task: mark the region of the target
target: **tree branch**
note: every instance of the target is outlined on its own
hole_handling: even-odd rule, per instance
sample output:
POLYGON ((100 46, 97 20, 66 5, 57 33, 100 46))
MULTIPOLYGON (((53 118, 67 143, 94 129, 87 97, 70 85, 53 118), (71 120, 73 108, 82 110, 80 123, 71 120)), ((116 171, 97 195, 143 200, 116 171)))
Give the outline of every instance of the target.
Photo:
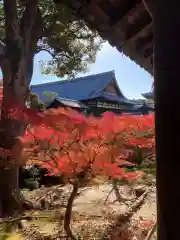
POLYGON ((24 41, 25 49, 27 54, 29 52, 29 48, 32 35, 32 31, 37 18, 38 8, 38 6, 39 0, 30 0, 32 1, 27 1, 25 9, 22 17, 20 23, 20 34, 24 41))
POLYGON ((42 16, 39 8, 37 8, 37 11, 34 23, 32 27, 31 34, 31 38, 29 44, 27 64, 28 66, 28 80, 30 84, 30 82, 32 77, 33 71, 33 64, 34 56, 36 53, 37 43, 40 37, 42 30, 43 25, 42 16))
POLYGON ((55 54, 53 54, 50 50, 43 48, 39 49, 40 50, 36 53, 42 52, 40 51, 44 51, 48 53, 53 57, 51 58, 55 58, 55 54))
POLYGON ((69 54, 66 53, 62 51, 63 52, 59 52, 56 54, 57 53, 52 53, 50 50, 43 47, 38 47, 40 48, 36 49, 36 54, 41 53, 39 52, 44 51, 48 53, 53 57, 51 58, 58 60, 59 57, 69 58, 70 60, 70 58, 69 54))
POLYGON ((17 5, 16 0, 4 0, 3 3, 4 7, 5 27, 5 53, 5 57, 6 61, 1 61, 1 67, 2 71, 6 69, 8 69, 12 73, 7 82, 6 80, 6 84, 9 85, 11 81, 13 75, 16 74, 18 68, 18 64, 13 64, 15 63, 19 63, 21 58, 22 52, 22 40, 19 35, 19 23, 17 13, 17 5))
POLYGON ((16 0, 4 0, 3 2, 4 8, 5 26, 6 44, 9 42, 12 43, 13 40, 17 37, 18 37, 19 33, 18 19, 17 14, 17 7, 16 0))

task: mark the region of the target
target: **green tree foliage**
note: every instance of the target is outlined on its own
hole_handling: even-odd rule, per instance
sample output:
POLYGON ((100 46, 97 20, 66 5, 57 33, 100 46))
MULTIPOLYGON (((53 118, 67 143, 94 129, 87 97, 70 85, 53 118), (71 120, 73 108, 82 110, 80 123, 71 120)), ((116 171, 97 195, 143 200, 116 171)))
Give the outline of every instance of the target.
MULTIPOLYGON (((41 62, 42 70, 43 74, 54 74, 60 77, 73 77, 79 72, 83 72, 87 71, 89 64, 94 62, 97 54, 101 47, 102 39, 98 36, 97 32, 92 32, 87 26, 83 20, 77 19, 67 7, 61 4, 55 4, 53 0, 41 0, 38 5, 41 13, 43 22, 42 29, 41 33, 37 42, 36 54, 42 51, 46 51, 51 55, 52 59, 50 61, 46 61, 41 62)), ((3 43, 5 41, 4 20, 3 5, 0 0, 0 39, 3 43)), ((17 1, 19 19, 21 19, 25 6, 23 3, 27 1, 17 1)))
MULTIPOLYGON (((40 110, 44 110, 45 108, 46 107, 44 102, 40 100, 39 95, 38 95, 34 93, 30 92, 29 95, 29 96, 26 102, 26 106, 31 108, 34 109, 40 110)), ((43 95, 46 99, 45 102, 49 102, 53 101, 53 100, 57 95, 57 93, 51 92, 46 92, 46 90, 43 94, 43 95)))
POLYGON ((52 92, 46 91, 44 92, 43 93, 44 98, 45 97, 47 101, 52 101, 59 95, 55 92, 52 92))
POLYGON ((30 92, 29 97, 26 103, 28 107, 39 110, 41 110, 45 109, 45 107, 44 103, 40 100, 38 95, 33 93, 31 93, 30 92))
POLYGON ((50 92, 47 91, 43 92, 43 94, 44 98, 45 96, 45 100, 44 102, 40 100, 39 95, 36 94, 31 92, 30 91, 29 96, 26 102, 26 106, 30 108, 40 110, 44 110, 46 106, 45 107, 45 103, 52 102, 55 98, 57 95, 58 94, 54 92, 50 92))

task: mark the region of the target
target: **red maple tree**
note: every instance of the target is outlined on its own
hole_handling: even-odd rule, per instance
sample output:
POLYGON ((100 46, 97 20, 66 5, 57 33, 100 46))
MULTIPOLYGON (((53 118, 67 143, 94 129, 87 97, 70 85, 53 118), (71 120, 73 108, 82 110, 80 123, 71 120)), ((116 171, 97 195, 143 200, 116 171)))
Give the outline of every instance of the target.
POLYGON ((50 175, 59 175, 63 176, 65 180, 73 185, 73 189, 69 199, 66 211, 64 225, 66 231, 71 238, 75 239, 71 231, 70 226, 72 204, 77 194, 80 184, 86 179, 93 176, 107 176, 114 179, 119 179, 134 180, 142 174, 138 172, 128 172, 120 166, 126 165, 132 165, 127 161, 133 152, 133 147, 146 148, 154 149, 154 115, 144 117, 127 115, 123 116, 117 116, 110 112, 106 113, 100 118, 90 117, 86 117, 70 109, 64 109, 60 108, 55 110, 53 109, 42 112, 26 108, 18 108, 18 111, 12 110, 11 117, 17 117, 27 123, 28 127, 25 135, 20 140, 22 147, 28 155, 31 164, 33 159, 48 170, 50 175))
MULTIPOLYGON (((150 115, 145 117, 125 115, 117 116, 109 112, 105 113, 101 118, 90 117, 86 117, 70 109, 52 109, 41 112, 14 104, 8 116, 24 122, 28 125, 24 136, 20 138, 20 147, 23 149, 24 159, 28 157, 30 164, 34 161, 48 170, 50 175, 60 175, 64 177, 64 180, 72 184, 73 188, 66 210, 64 226, 68 235, 74 238, 70 228, 71 213, 72 209, 72 204, 77 194, 80 183, 84 180, 90 177, 99 175, 103 176, 107 176, 114 179, 119 179, 134 180, 142 174, 138 172, 128 172, 120 166, 133 164, 127 161, 133 153, 133 147, 154 149, 154 116, 150 115)), ((16 153, 17 146, 12 150, 12 154, 16 153)), ((1 149, 2 155, 4 155, 6 150, 1 149)), ((9 152, 5 154, 11 154, 9 152)))
POLYGON ((21 143, 23 147, 33 159, 37 159, 41 165, 47 168, 52 175, 62 174, 69 179, 77 179, 80 174, 88 169, 88 174, 99 174, 111 177, 124 178, 130 179, 136 177, 136 173, 128 173, 123 169, 118 166, 128 164, 126 161, 132 153, 131 146, 137 146, 141 148, 147 147, 152 148, 154 147, 153 116, 142 117, 136 116, 117 116, 111 113, 105 113, 102 118, 86 117, 70 109, 66 110, 61 108, 54 110, 48 110, 40 113, 40 112, 30 109, 25 109, 21 112, 17 112, 18 116, 29 124, 25 135, 21 139, 21 143))

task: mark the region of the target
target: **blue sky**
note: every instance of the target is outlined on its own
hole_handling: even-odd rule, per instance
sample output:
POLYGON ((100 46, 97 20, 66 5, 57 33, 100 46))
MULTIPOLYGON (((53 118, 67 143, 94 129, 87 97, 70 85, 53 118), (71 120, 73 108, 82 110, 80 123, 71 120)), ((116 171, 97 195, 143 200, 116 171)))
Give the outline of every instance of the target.
MULTIPOLYGON (((115 49, 117 48, 112 48, 108 43, 104 43, 102 48, 100 52, 98 53, 97 58, 95 63, 89 66, 89 71, 85 74, 79 74, 79 76, 84 76, 86 75, 99 73, 111 70, 115 71, 116 76, 119 86, 126 97, 131 98, 142 98, 141 93, 144 93, 150 91, 152 83, 152 77, 128 58, 124 56, 115 49)), ((45 52, 39 54, 35 57, 34 68, 34 73, 32 81, 32 84, 35 84, 49 82, 59 80, 57 77, 49 75, 47 76, 41 74, 40 60, 47 60, 51 57, 45 52)))

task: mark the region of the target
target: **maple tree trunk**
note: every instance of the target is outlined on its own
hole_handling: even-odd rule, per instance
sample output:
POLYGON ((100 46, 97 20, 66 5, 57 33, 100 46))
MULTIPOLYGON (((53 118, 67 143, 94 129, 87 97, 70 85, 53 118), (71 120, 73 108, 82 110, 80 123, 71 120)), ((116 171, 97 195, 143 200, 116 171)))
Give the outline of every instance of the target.
MULTIPOLYGON (((36 50, 37 43, 42 29, 42 17, 38 6, 39 0, 29 1, 25 1, 24 10, 20 19, 18 19, 17 6, 17 0, 4 0, 3 3, 4 7, 5 25, 5 49, 4 56, 0 62, 3 75, 3 102, 1 111, 0 134, 0 147, 7 149, 12 149, 18 141, 17 138, 23 134, 25 130, 25 126, 22 122, 8 118, 10 103, 17 103, 17 106, 23 106, 29 93, 29 86, 33 71, 33 61, 36 50)), ((17 210, 22 210, 24 206, 29 207, 24 200, 20 193, 18 181, 19 176, 19 167, 22 165, 20 155, 21 153, 19 148, 19 157, 15 159, 7 159, 10 161, 4 161, 4 164, 1 164, 0 169, 0 216, 6 214, 10 214, 17 210), (10 164, 6 165, 10 162, 10 164)))
POLYGON ((154 2, 153 20, 155 49, 154 53, 155 71, 155 99, 156 121, 155 119, 156 127, 156 142, 157 176, 157 206, 158 204, 157 213, 157 240, 179 240, 180 238, 179 228, 180 208, 180 194, 179 189, 180 163, 179 159, 180 153, 180 118, 179 97, 180 92, 179 88, 180 84, 179 59, 180 55, 180 39, 179 28, 180 24, 179 11, 179 0, 170 1, 168 0, 159 0, 154 2))
POLYGON ((78 188, 78 183, 74 183, 73 185, 73 189, 70 196, 68 200, 68 202, 65 213, 64 222, 64 228, 67 234, 68 238, 69 240, 69 238, 73 240, 76 240, 76 238, 73 234, 70 226, 72 214, 73 201, 74 203, 75 198, 77 195, 79 187, 78 188))

